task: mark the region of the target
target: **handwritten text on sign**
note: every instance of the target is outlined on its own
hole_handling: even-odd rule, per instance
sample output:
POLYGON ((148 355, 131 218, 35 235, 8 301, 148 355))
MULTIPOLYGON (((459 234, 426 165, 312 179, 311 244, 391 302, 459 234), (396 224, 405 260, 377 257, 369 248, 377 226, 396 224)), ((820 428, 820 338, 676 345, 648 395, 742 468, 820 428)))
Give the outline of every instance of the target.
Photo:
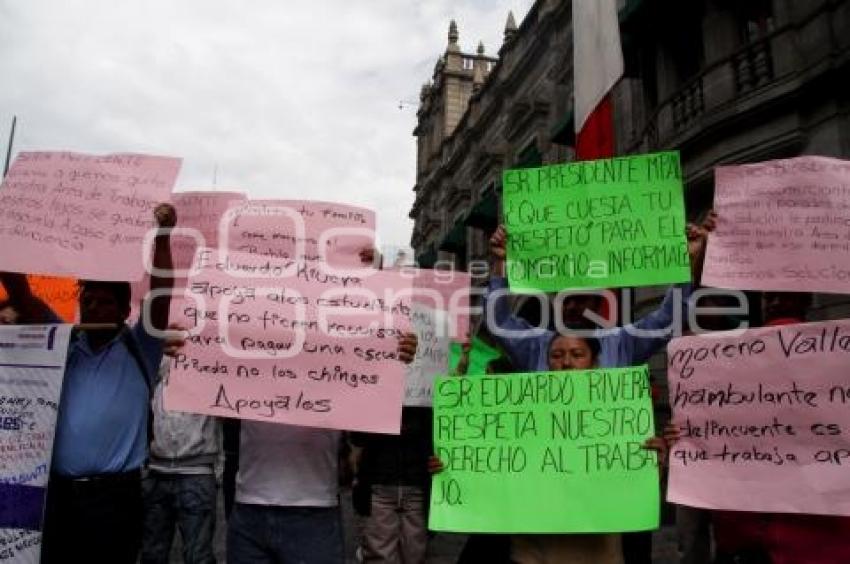
MULTIPOLYGON (((171 257, 174 267, 174 288, 179 293, 184 287, 198 247, 218 248, 219 242, 219 233, 227 228, 221 225, 224 214, 231 205, 245 200, 245 195, 240 192, 216 192, 200 191, 172 193, 171 203, 177 213, 178 229, 171 233, 171 257)), ((131 284, 130 319, 138 319, 141 305, 151 286, 149 271, 144 278, 131 284)))
POLYGON ((847 259, 850 248, 850 161, 808 156, 748 165, 717 168, 715 172, 716 183, 715 206, 719 216, 718 228, 709 238, 703 280, 706 285, 743 290, 803 291, 850 293, 850 266, 847 259))
MULTIPOLYGON (((225 212, 232 204, 246 200, 244 194, 237 192, 192 191, 172 194, 171 202, 175 209, 178 220, 178 229, 173 232, 170 240, 175 280, 175 287, 178 291, 184 287, 197 247, 217 248, 219 244, 219 234, 222 229, 221 223, 225 212)), ((131 319, 138 319, 142 301, 149 291, 150 285, 150 273, 143 278, 131 284, 131 319)))
POLYGON ((685 229, 681 171, 678 153, 671 152, 564 164, 532 169, 507 170, 503 177, 505 221, 509 236, 507 250, 507 273, 512 291, 559 291, 565 288, 596 288, 638 286, 688 281, 690 274, 685 229))
MULTIPOLYGON (((227 243, 229 250, 282 260, 299 260, 321 264, 324 271, 344 270, 354 268, 362 272, 360 251, 374 248, 375 213, 369 209, 338 203, 303 200, 253 200, 234 205, 227 215, 227 243)), ((415 361, 406 368, 405 405, 431 406, 431 383, 436 374, 445 372, 445 356, 449 332, 441 327, 439 332, 434 324, 443 311, 452 309, 456 314, 449 317, 456 336, 467 330, 468 326, 469 280, 468 273, 419 270, 405 265, 398 265, 402 274, 412 279, 416 291, 412 299, 421 305, 411 311, 412 328, 420 338, 415 361)))
MULTIPOLYGON (((292 276, 295 271, 291 266, 297 261, 320 265, 321 271, 342 277, 352 269, 357 270, 359 278, 365 276, 360 255, 361 250, 374 248, 375 212, 369 209, 339 203, 299 200, 244 201, 231 207, 226 214, 226 235, 223 230, 221 243, 229 251, 245 253, 274 261, 285 266, 282 276, 292 276)), ((414 288, 413 301, 436 311, 450 312, 448 320, 451 337, 465 336, 469 326, 470 276, 467 272, 442 271, 402 267, 397 270, 403 277, 412 279, 414 288)))
POLYGON ((39 562, 40 555, 42 515, 49 472, 56 419, 71 328, 70 324, 46 326, 0 326, 0 562, 8 561, 23 564, 39 562))
POLYGON ((375 215, 372 210, 338 203, 292 200, 244 201, 232 207, 226 216, 227 233, 222 241, 230 250, 272 258, 288 260, 321 261, 334 268, 361 267, 359 252, 365 248, 374 248, 375 215))
POLYGON ((659 488, 656 455, 642 448, 643 442, 655 433, 647 370, 644 366, 631 368, 468 377, 438 377, 434 392, 434 449, 446 468, 434 477, 429 528, 448 531, 534 533, 603 532, 651 529, 657 527, 659 488))
POLYGON ((428 307, 419 303, 413 302, 411 309, 411 320, 412 328, 417 337, 417 348, 414 360, 407 368, 406 377, 404 405, 413 406, 428 407, 432 406, 432 391, 434 379, 438 374, 446 374, 449 363, 449 349, 451 342, 449 334, 448 316, 446 312, 428 307))
POLYGON ((325 274, 319 263, 296 262, 290 265, 258 256, 232 253, 223 256, 211 249, 201 249, 196 264, 200 272, 189 280, 186 299, 176 304, 178 317, 190 329, 198 332, 174 360, 165 395, 165 408, 213 415, 323 427, 391 433, 398 433, 404 381, 404 365, 396 359, 397 337, 409 329, 411 281, 394 272, 373 272, 365 279, 353 272, 343 276, 325 274), (291 276, 274 275, 291 268, 291 276))
POLYGON ((672 448, 669 501, 699 507, 731 510, 850 515, 850 386, 846 377, 850 372, 850 321, 837 321, 754 329, 733 337, 726 333, 676 339, 668 346, 670 401, 683 438, 672 448))
POLYGON ((219 235, 226 226, 222 226, 222 219, 226 211, 233 205, 246 199, 244 194, 236 192, 192 191, 172 194, 172 202, 177 213, 180 227, 193 229, 200 238, 172 236, 172 257, 175 269, 182 270, 188 270, 191 266, 197 246, 217 248, 219 244, 219 235))
POLYGON ((25 152, 18 155, 0 189, 0 264, 9 271, 105 280, 139 280, 144 273, 143 242, 146 232, 154 226, 153 210, 158 203, 168 200, 180 166, 180 159, 126 154, 95 156, 63 152, 25 152))

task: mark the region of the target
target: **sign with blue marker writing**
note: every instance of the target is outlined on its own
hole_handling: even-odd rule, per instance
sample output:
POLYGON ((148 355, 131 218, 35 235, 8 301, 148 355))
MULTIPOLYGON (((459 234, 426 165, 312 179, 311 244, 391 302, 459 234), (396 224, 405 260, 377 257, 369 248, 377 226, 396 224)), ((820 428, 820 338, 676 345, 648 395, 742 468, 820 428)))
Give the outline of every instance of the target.
POLYGON ((655 434, 647 366, 636 367, 466 377, 437 377, 434 389, 434 443, 436 456, 443 462, 444 470, 433 477, 429 529, 444 531, 495 533, 599 533, 656 529, 659 522, 659 479, 656 454, 643 448, 644 441, 655 434))
POLYGON ((410 310, 411 325, 417 337, 417 349, 413 362, 406 367, 404 406, 430 407, 432 403, 432 389, 435 376, 446 372, 449 365, 450 329, 447 311, 435 309, 420 303, 413 303, 410 310))
POLYGON ((506 170, 503 175, 504 221, 508 232, 506 269, 512 292, 555 292, 565 289, 595 289, 676 283, 690 281, 690 264, 686 239, 683 188, 679 155, 676 151, 561 164, 537 168, 506 170))
POLYGON ((48 326, 0 326, 0 562, 13 562, 17 564, 39 563, 40 558, 43 511, 50 466, 54 433, 71 329, 71 325, 52 325, 48 326))

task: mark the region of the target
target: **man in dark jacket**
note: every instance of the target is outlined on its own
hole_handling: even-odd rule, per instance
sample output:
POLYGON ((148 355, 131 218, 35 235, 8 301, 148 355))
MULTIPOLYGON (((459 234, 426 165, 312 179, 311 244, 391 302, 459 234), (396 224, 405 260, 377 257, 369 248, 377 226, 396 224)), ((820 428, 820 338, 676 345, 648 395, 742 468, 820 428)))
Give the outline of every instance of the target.
POLYGON ((366 517, 363 532, 363 561, 367 563, 385 563, 418 564, 424 562, 427 546, 427 509, 429 501, 430 477, 428 470, 428 459, 433 452, 432 409, 425 407, 404 407, 402 413, 401 432, 398 436, 360 433, 352 433, 351 440, 357 451, 355 467, 356 471, 355 502, 357 512, 366 517))

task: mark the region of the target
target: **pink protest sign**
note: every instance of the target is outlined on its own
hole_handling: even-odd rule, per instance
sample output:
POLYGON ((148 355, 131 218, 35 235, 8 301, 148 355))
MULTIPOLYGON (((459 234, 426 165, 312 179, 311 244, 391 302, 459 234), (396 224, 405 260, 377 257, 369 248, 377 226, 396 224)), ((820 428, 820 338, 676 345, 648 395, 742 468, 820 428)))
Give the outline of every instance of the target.
POLYGON ((104 280, 140 280, 144 272, 143 243, 146 232, 154 226, 153 210, 158 203, 168 200, 180 166, 180 159, 130 154, 97 156, 63 152, 21 152, 14 162, 0 190, 0 265, 10 271, 104 280))
POLYGON ((396 358, 397 336, 410 330, 409 321, 412 283, 398 273, 363 270, 370 275, 362 278, 355 269, 344 275, 328 274, 318 262, 295 261, 201 249, 195 266, 200 270, 190 278, 185 299, 175 303, 175 318, 195 333, 174 361, 165 394, 166 409, 291 424, 398 434, 404 383, 404 365, 396 358))
POLYGON ((850 371, 850 320, 759 328, 734 335, 729 332, 675 339, 668 347, 668 376, 673 419, 681 429, 681 438, 671 449, 668 500, 675 503, 712 509, 840 515, 850 516, 850 386, 846 377, 850 371))
POLYGON ((733 289, 754 290, 850 293, 850 265, 846 259, 850 250, 850 162, 831 158, 808 156, 747 165, 716 168, 715 208, 719 216, 718 228, 709 239, 702 282, 707 285, 733 289))
POLYGON ((246 200, 245 194, 238 192, 193 191, 173 193, 171 200, 176 209, 178 220, 178 227, 192 229, 200 239, 193 239, 188 233, 184 235, 176 234, 172 237, 172 257, 176 270, 189 270, 197 247, 217 248, 219 244, 219 234, 221 230, 221 221, 226 211, 232 206, 246 200))
POLYGON ((286 200, 252 200, 234 206, 228 211, 227 235, 222 231, 230 250, 279 259, 319 261, 336 268, 361 267, 359 252, 365 248, 375 248, 375 214, 371 210, 344 204, 316 201, 286 200))

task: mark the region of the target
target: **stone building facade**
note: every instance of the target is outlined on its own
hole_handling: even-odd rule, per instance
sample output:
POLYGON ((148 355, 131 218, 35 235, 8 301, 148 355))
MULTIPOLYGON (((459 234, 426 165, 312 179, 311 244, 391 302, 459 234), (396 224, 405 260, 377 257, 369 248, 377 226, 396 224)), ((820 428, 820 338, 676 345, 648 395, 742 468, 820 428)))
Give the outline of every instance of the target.
POLYGON ((496 58, 485 55, 482 44, 475 54, 462 53, 458 46, 458 29, 454 22, 450 26, 447 49, 435 67, 432 80, 421 89, 416 135, 418 143, 415 201, 409 216, 415 220, 411 243, 420 266, 431 266, 438 260, 451 262, 455 268, 466 269, 470 262, 485 257, 487 235, 496 225, 502 169, 522 163, 533 165, 548 162, 559 162, 571 158, 570 135, 558 144, 552 142, 551 128, 554 122, 563 122, 562 130, 571 132, 572 122, 568 123, 571 89, 571 42, 569 1, 537 1, 519 27, 510 14, 504 32, 504 41, 496 58))
MULTIPOLYGON (((850 0, 620 0, 620 27, 627 72, 613 92, 617 155, 677 149, 681 152, 689 217, 696 218, 710 207, 713 196, 713 169, 716 165, 742 163, 810 154, 850 158, 850 79, 850 0)), ((422 88, 415 135, 418 143, 415 201, 409 215, 415 221, 411 244, 422 267, 443 260, 462 270, 486 255, 486 242, 500 215, 500 175, 505 168, 565 162, 573 159, 572 66, 571 0, 537 0, 518 27, 510 15, 496 59, 486 56, 481 46, 476 54, 463 54, 458 47, 458 27, 452 22, 445 53, 438 61, 431 81, 422 88)), ((830 315, 850 315, 850 309, 837 300, 820 299, 819 307, 831 307, 830 315)), ((638 310, 651 304, 656 292, 647 289, 638 293, 638 310)))

